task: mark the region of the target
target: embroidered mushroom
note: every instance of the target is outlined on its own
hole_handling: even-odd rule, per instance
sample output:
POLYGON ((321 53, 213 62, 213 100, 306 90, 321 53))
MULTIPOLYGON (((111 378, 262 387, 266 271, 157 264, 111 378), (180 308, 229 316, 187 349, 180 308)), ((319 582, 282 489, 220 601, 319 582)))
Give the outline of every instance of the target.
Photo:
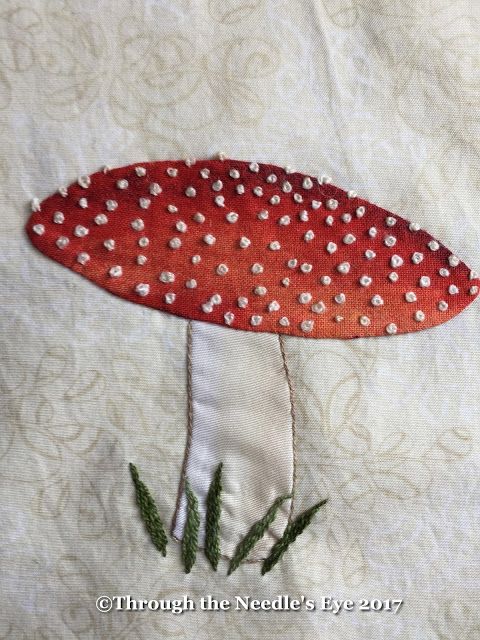
MULTIPOLYGON (((121 298, 191 320, 189 348, 208 343, 208 356, 201 356, 202 378, 198 384, 208 388, 211 378, 222 376, 216 369, 215 353, 225 332, 214 325, 268 336, 261 349, 276 349, 279 373, 257 381, 256 388, 276 392, 279 378, 288 372, 281 336, 346 339, 399 334, 434 327, 454 317, 477 297, 480 278, 446 247, 417 225, 322 180, 271 165, 221 159, 196 162, 164 161, 133 165, 90 175, 39 203, 36 199, 26 228, 32 242, 40 251, 121 298)), ((217 459, 207 462, 206 440, 217 437, 200 433, 207 428, 193 403, 191 440, 185 465, 193 488, 203 501, 217 459)), ((283 380, 282 398, 267 419, 277 428, 276 437, 290 443, 287 473, 280 466, 272 472, 284 479, 285 494, 293 491, 291 435, 292 409, 289 385, 283 380)), ((258 517, 273 497, 268 485, 258 503, 258 517)), ((181 538, 182 501, 174 531, 181 538)), ((211 387, 212 407, 220 406, 222 401, 211 387)), ((249 398, 238 397, 233 403, 249 403, 249 398)), ((234 367, 236 355, 232 352, 231 362, 234 367)), ((194 357, 192 376, 198 361, 194 357)))

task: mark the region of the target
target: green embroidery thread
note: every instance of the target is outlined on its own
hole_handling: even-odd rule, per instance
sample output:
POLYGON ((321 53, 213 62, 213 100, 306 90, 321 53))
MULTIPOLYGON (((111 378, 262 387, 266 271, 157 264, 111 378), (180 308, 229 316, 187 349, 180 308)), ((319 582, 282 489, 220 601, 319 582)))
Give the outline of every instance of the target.
POLYGON ((187 478, 185 484, 185 493, 187 502, 186 515, 186 519, 182 543, 182 556, 185 569, 185 573, 189 573, 195 563, 198 546, 198 535, 200 523, 200 519, 198 505, 198 500, 191 488, 187 478))
POLYGON ((277 498, 264 516, 252 526, 246 535, 237 546, 233 557, 230 562, 227 574, 228 576, 235 571, 241 563, 248 555, 255 545, 263 536, 269 527, 274 521, 280 506, 283 502, 291 497, 291 494, 277 498))
POLYGON ((328 500, 324 499, 309 509, 303 512, 294 520, 288 524, 281 539, 276 542, 272 548, 269 555, 263 562, 261 571, 262 575, 270 571, 276 565, 288 548, 305 529, 310 523, 316 513, 328 500))
POLYGON ((166 548, 168 540, 154 500, 145 484, 140 479, 137 468, 133 463, 129 463, 129 467, 132 479, 135 487, 136 501, 146 528, 155 547, 161 552, 164 557, 166 556, 166 548))
POLYGON ((205 555, 216 572, 220 555, 220 527, 221 505, 222 479, 222 474, 223 464, 220 462, 216 470, 208 491, 206 502, 205 546, 205 555))

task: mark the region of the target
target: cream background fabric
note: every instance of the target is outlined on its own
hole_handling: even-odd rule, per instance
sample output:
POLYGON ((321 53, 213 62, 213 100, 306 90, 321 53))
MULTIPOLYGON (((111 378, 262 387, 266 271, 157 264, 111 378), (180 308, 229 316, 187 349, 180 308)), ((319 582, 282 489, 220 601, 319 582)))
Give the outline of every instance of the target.
POLYGON ((223 149, 229 156, 294 165, 299 170, 332 174, 335 182, 424 225, 476 269, 480 268, 479 5, 472 0, 304 0, 101 1, 67 2, 4 0, 0 3, 1 276, 0 588, 0 637, 9 639, 233 638, 469 640, 480 633, 479 441, 480 306, 476 304, 448 324, 417 335, 353 342, 287 340, 286 347, 297 398, 298 510, 327 493, 329 505, 276 569, 262 579, 257 565, 246 566, 229 578, 210 572, 202 556, 188 578, 182 574, 178 546, 171 541, 167 560, 160 559, 147 539, 134 504, 126 462, 136 460, 166 519, 173 513, 186 433, 185 322, 114 298, 37 254, 27 243, 22 230, 31 196, 45 197, 57 187, 104 165, 191 155, 203 158, 223 149), (191 612, 178 617, 157 612, 99 614, 94 608, 97 596, 128 594, 140 598, 215 595, 229 599, 238 594, 271 598, 280 593, 318 598, 405 598, 401 613, 243 612, 191 612))

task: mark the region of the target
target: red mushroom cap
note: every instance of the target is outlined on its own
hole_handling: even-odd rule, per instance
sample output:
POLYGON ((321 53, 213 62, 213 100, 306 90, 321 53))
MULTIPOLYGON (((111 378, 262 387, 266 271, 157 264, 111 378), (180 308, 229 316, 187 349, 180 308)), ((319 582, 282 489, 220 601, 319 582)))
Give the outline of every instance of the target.
POLYGON ((318 338, 349 338, 389 335, 421 330, 443 323, 463 310, 478 295, 480 279, 454 254, 417 225, 337 187, 300 173, 291 173, 276 166, 230 160, 211 160, 193 163, 163 161, 128 166, 87 176, 36 205, 26 228, 32 243, 43 253, 117 295, 135 302, 183 317, 242 329, 318 338))

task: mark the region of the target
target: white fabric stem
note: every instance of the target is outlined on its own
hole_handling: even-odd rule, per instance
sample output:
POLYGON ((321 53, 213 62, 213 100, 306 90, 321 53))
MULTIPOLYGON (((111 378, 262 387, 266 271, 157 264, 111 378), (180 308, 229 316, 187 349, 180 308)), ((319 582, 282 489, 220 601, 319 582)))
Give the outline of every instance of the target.
MULTIPOLYGON (((292 400, 278 335, 244 332, 218 327, 204 323, 192 322, 190 362, 191 419, 189 444, 186 451, 185 474, 199 499, 202 522, 200 544, 203 544, 203 531, 206 495, 217 465, 223 461, 223 485, 221 527, 221 553, 230 558, 236 546, 254 522, 262 517, 278 496, 292 494, 294 471, 292 400)), ((275 521, 265 537, 254 550, 251 559, 259 559, 265 556, 273 541, 281 535, 287 523, 290 509, 290 500, 286 500, 275 521)), ((185 498, 183 494, 180 499, 173 530, 175 536, 181 540, 185 521, 185 498)))

